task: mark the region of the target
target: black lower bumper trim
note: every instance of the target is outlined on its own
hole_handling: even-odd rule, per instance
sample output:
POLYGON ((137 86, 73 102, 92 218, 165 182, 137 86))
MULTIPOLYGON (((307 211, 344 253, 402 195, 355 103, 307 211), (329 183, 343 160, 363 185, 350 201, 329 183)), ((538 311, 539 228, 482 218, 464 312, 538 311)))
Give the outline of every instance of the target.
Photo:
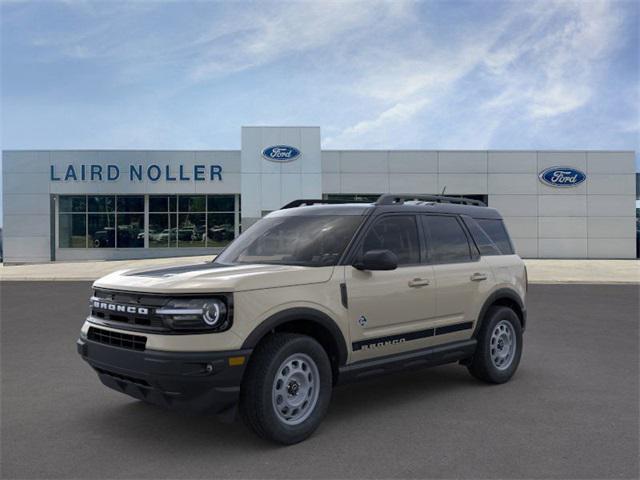
POLYGON ((243 350, 212 352, 164 352, 148 350, 138 351, 106 345, 81 338, 77 342, 78 353, 94 368, 103 384, 115 390, 145 401, 166 407, 201 412, 220 413, 234 406, 238 401, 241 383, 245 368, 252 350, 243 350), (245 357, 243 365, 229 366, 229 357, 245 357))

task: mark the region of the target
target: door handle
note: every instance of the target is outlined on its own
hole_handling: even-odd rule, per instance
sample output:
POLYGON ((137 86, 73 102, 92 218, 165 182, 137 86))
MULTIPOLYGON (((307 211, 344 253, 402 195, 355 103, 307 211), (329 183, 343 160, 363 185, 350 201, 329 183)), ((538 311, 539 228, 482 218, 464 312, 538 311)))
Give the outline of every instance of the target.
POLYGON ((431 283, 429 279, 415 278, 414 279, 409 281, 408 284, 409 287, 416 287, 427 286, 431 283))
POLYGON ((472 274, 470 278, 471 281, 482 281, 487 279, 488 278, 486 274, 477 272, 473 274, 472 274))

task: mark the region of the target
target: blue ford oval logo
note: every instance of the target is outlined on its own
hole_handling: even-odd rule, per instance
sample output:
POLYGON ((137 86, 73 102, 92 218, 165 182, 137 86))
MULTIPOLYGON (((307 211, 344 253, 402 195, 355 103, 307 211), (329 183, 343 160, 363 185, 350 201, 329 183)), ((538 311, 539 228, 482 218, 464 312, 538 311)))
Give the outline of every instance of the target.
POLYGON ((546 184, 555 187, 573 187, 580 184, 586 180, 586 174, 579 170, 569 167, 551 167, 540 172, 539 179, 546 184))
POLYGON ((276 162, 289 162, 294 160, 300 156, 301 154, 300 150, 294 147, 285 145, 276 145, 265 148, 262 152, 262 156, 268 160, 276 162))

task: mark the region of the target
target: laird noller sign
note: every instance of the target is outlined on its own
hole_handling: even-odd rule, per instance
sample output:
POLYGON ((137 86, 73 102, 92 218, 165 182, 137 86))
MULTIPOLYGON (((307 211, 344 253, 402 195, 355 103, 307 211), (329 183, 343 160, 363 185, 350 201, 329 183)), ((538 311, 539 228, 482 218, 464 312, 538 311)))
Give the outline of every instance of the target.
POLYGON ((132 182, 150 181, 154 182, 162 180, 170 182, 175 181, 222 181, 222 166, 213 164, 209 165, 202 164, 190 166, 181 165, 131 164, 125 168, 115 164, 85 164, 77 165, 69 164, 61 169, 55 165, 50 165, 50 180, 54 182, 68 182, 85 181, 94 182, 126 180, 132 182))

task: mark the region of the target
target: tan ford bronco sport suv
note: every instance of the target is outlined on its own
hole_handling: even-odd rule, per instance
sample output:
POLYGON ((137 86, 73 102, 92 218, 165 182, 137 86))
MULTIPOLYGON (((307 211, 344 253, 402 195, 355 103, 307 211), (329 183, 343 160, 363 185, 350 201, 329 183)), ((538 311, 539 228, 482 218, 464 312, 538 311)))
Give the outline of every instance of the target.
POLYGON ((235 416, 237 405, 244 420, 258 435, 286 445, 302 441, 315 430, 326 415, 334 385, 380 373, 457 362, 467 367, 472 376, 492 384, 509 381, 520 362, 526 317, 525 300, 527 281, 524 262, 515 254, 499 212, 476 201, 454 197, 382 195, 374 204, 337 204, 324 200, 298 200, 263 218, 235 240, 212 262, 187 266, 122 270, 95 281, 89 312, 77 344, 80 355, 91 365, 106 386, 150 403, 235 416))

